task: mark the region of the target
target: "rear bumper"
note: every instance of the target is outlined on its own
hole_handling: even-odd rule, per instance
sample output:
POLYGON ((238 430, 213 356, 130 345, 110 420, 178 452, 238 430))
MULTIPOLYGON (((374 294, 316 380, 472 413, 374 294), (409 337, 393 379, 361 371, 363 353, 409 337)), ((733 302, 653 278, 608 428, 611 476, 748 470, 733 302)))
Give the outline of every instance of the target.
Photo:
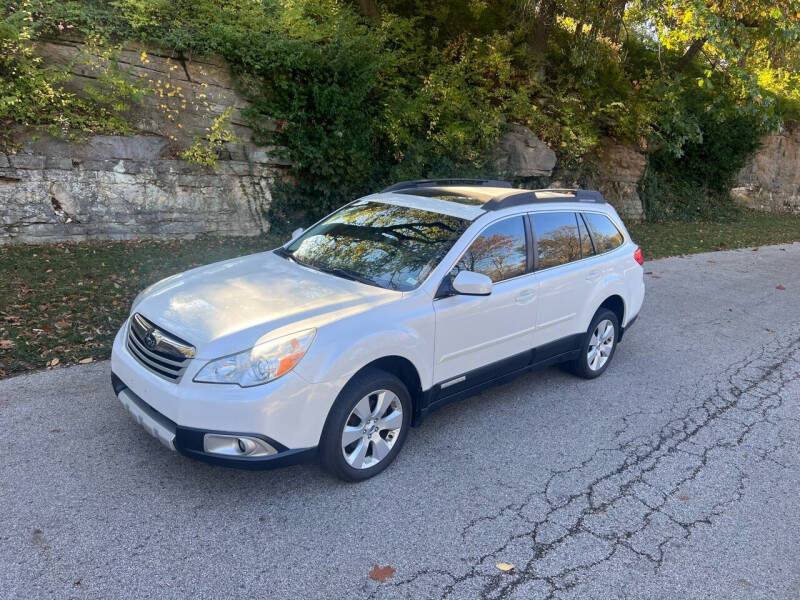
POLYGON ((264 435, 247 432, 216 431, 180 426, 157 411, 127 387, 113 371, 111 377, 114 393, 136 422, 168 448, 194 459, 222 466, 251 470, 264 470, 315 461, 317 454, 317 447, 290 449, 264 435), (204 438, 207 433, 240 436, 258 437, 276 449, 278 453, 262 457, 247 457, 227 456, 205 452, 204 447, 204 438))

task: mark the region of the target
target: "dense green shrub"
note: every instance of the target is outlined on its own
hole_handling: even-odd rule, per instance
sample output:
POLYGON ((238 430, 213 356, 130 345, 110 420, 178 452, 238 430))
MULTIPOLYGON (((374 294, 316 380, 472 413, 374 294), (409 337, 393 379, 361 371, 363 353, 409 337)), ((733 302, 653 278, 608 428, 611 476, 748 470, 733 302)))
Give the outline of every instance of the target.
MULTIPOLYGON (((770 121, 764 121, 763 116, 740 110, 734 100, 721 91, 716 93, 698 88, 690 88, 675 98, 673 105, 679 104, 678 110, 687 115, 682 122, 692 124, 694 129, 678 146, 663 143, 650 154, 646 174, 639 187, 647 219, 652 221, 701 219, 708 220, 733 218, 739 213, 729 193, 733 179, 759 145, 759 139, 770 127, 770 121)), ((667 120, 663 119, 659 122, 662 127, 667 120)))
POLYGON ((103 54, 108 61, 106 66, 97 70, 95 82, 86 88, 86 95, 79 96, 64 89, 61 85, 69 76, 66 68, 47 65, 34 52, 34 40, 36 36, 33 13, 23 5, 18 10, 0 15, 0 149, 8 149, 14 142, 11 137, 16 125, 36 130, 42 129, 54 135, 69 136, 102 132, 123 133, 131 130, 123 116, 131 104, 140 101, 140 91, 118 72, 113 56, 114 48, 103 48, 103 54))

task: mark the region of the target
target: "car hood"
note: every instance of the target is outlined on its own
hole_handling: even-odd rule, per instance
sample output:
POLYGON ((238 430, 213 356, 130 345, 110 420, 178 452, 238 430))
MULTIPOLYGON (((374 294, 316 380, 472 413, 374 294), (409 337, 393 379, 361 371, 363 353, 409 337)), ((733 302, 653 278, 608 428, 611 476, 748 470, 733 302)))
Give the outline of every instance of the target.
POLYGON ((208 265, 167 278, 146 289, 133 309, 167 332, 184 339, 196 347, 197 357, 210 359, 247 349, 258 343, 281 335, 324 324, 400 298, 403 294, 342 278, 299 265, 270 251, 208 265))

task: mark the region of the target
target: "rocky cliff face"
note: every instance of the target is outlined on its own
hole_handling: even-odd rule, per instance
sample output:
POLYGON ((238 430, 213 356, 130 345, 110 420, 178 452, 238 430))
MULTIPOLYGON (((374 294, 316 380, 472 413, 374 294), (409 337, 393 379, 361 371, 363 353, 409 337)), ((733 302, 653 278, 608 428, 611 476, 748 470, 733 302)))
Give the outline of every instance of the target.
POLYGON ((598 188, 624 219, 636 221, 640 220, 644 217, 643 205, 638 193, 638 185, 644 174, 647 164, 647 157, 638 147, 630 143, 622 143, 609 139, 601 144, 597 159, 598 175, 598 188))
MULTIPOLYGON (((143 134, 127 136, 95 136, 74 143, 45 136, 35 140, 23 135, 18 153, 0 156, 0 243, 96 239, 122 239, 148 237, 192 237, 198 234, 256 235, 270 227, 263 216, 270 203, 269 184, 285 167, 269 148, 255 145, 240 111, 248 105, 235 90, 225 64, 214 60, 193 61, 152 54, 137 46, 127 46, 119 57, 120 67, 156 91, 131 113, 132 124, 143 134), (228 144, 215 168, 198 166, 177 159, 177 149, 187 146, 229 107, 237 142, 228 144)), ((79 42, 45 42, 38 50, 49 63, 70 65, 73 77, 69 85, 78 92, 93 76, 94 62, 81 57, 84 50, 79 42)))
POLYGON ((494 148, 493 157, 495 166, 500 174, 505 177, 520 178, 550 176, 557 162, 556 154, 527 127, 511 122, 494 148))
MULTIPOLYGON (((190 145, 195 135, 202 134, 225 110, 230 109, 231 127, 237 138, 238 146, 233 146, 234 160, 243 160, 246 152, 250 154, 258 150, 252 143, 252 132, 242 116, 242 110, 249 105, 236 90, 228 66, 219 58, 192 58, 163 55, 140 44, 128 43, 119 51, 117 58, 118 70, 152 92, 142 98, 142 105, 133 107, 128 118, 134 128, 140 132, 166 137, 174 148, 183 148, 190 145)), ((73 77, 64 84, 67 88, 80 94, 87 84, 91 84, 108 64, 108 60, 94 53, 78 40, 41 41, 37 46, 37 52, 46 63, 68 68, 73 77)))
MULTIPOLYGON (((536 184, 552 187, 579 187, 574 173, 559 172, 554 176, 557 159, 556 154, 527 127, 512 123, 496 145, 493 155, 495 167, 502 176, 511 179, 535 178, 536 184)), ((633 144, 605 139, 593 161, 597 169, 596 186, 604 195, 607 201, 612 204, 623 218, 634 221, 641 220, 643 216, 642 202, 638 194, 638 184, 643 176, 647 162, 645 154, 633 144)))
POLYGON ((744 205, 759 210, 774 212, 800 212, 800 127, 796 126, 764 136, 761 148, 757 151, 748 164, 738 175, 732 194, 744 205))
POLYGON ((46 138, 27 143, 18 154, 0 156, 0 242, 36 242, 65 240, 193 237, 198 234, 255 235, 269 228, 263 216, 269 201, 269 184, 276 171, 269 164, 229 160, 220 161, 215 168, 200 167, 169 157, 165 137, 135 135, 131 136, 96 136, 80 144, 46 138))

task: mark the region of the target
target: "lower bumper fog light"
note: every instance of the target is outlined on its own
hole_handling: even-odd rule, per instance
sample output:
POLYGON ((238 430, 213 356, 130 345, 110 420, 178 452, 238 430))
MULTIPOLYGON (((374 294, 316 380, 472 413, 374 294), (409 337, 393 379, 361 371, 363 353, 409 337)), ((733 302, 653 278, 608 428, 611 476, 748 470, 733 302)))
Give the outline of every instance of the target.
POLYGON ((277 450, 265 441, 257 437, 216 434, 205 434, 204 439, 204 451, 208 453, 230 456, 259 457, 267 456, 276 454, 277 450))

